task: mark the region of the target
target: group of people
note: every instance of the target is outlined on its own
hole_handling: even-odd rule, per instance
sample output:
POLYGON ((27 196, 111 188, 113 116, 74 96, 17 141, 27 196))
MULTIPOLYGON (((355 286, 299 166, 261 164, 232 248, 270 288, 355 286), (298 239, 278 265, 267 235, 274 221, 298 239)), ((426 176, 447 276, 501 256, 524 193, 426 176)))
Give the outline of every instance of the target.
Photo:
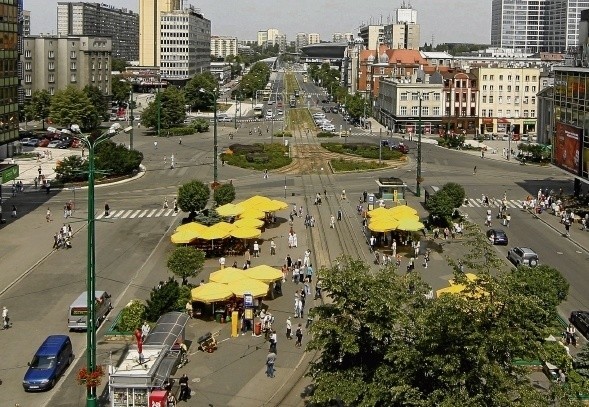
POLYGON ((72 235, 73 237, 72 229, 70 224, 64 224, 57 233, 54 234, 54 241, 53 248, 56 249, 64 248, 68 249, 72 247, 71 243, 72 235))

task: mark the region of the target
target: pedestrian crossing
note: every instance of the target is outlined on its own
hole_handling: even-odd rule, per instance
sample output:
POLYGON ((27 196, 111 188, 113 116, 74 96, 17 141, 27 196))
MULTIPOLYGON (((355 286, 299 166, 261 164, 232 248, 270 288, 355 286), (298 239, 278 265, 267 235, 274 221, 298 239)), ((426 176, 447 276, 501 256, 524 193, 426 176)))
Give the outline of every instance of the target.
MULTIPOLYGON (((491 199, 489 201, 489 205, 485 205, 481 199, 468 198, 462 206, 463 207, 469 207, 473 208, 474 207, 478 208, 482 207, 499 208, 501 205, 501 200, 491 199)), ((515 209, 523 209, 526 201, 518 200, 506 200, 504 205, 508 208, 515 209)))
POLYGON ((105 219, 128 219, 149 218, 172 217, 177 216, 179 212, 174 212, 174 209, 166 208, 160 208, 156 209, 131 209, 115 210, 111 210, 107 217, 104 212, 98 214, 95 218, 96 220, 105 219))

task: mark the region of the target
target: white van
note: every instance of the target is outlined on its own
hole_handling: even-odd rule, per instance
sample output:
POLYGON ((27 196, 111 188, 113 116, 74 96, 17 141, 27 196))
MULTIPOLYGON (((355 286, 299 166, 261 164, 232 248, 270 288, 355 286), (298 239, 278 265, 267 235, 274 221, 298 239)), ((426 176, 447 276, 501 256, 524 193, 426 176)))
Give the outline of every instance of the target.
MULTIPOLYGON (((68 315, 68 328, 72 330, 87 330, 87 316, 88 312, 87 305, 87 292, 85 291, 79 295, 77 299, 70 305, 68 315)), ((112 308, 111 297, 106 291, 95 291, 95 327, 98 327, 112 308)))

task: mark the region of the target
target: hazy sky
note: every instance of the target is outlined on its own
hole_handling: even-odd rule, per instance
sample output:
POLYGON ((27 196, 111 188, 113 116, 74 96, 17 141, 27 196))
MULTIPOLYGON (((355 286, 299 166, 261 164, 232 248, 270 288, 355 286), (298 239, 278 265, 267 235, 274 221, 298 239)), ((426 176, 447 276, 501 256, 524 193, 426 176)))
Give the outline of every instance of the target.
MULTIPOLYGON (((184 4, 190 4, 201 9, 205 17, 211 21, 213 35, 226 35, 237 36, 239 40, 256 39, 258 30, 274 28, 287 34, 287 40, 292 41, 297 32, 318 32, 323 40, 330 41, 334 32, 351 32, 355 34, 362 23, 386 24, 388 19, 394 19, 394 10, 402 4, 402 0, 225 0, 185 0, 184 4)), ((435 44, 445 42, 461 42, 490 43, 491 0, 413 0, 409 2, 418 12, 418 22, 421 26, 421 43, 431 42, 433 35, 435 44)), ((58 0, 24 0, 24 8, 31 11, 31 30, 33 34, 56 32, 56 10, 58 0)), ((105 0, 104 3, 118 7, 126 7, 138 12, 139 0, 105 0)))

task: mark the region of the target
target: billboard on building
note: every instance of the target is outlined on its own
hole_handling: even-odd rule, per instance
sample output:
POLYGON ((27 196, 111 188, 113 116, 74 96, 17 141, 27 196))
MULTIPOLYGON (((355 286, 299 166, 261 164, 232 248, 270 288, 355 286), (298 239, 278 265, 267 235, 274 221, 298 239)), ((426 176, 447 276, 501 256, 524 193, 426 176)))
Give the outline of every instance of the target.
POLYGON ((556 132, 554 157, 555 163, 558 167, 562 168, 575 175, 580 175, 580 162, 582 136, 583 130, 580 128, 559 122, 556 125, 556 132))

